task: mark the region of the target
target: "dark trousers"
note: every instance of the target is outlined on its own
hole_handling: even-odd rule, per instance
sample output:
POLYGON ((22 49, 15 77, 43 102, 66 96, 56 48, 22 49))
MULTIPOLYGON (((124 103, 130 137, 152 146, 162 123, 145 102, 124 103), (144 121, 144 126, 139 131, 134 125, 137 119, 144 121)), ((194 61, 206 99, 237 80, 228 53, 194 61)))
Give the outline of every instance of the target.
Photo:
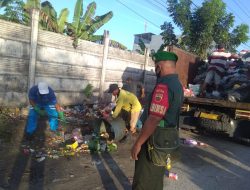
POLYGON ((125 121, 126 127, 129 131, 130 129, 130 123, 131 117, 131 113, 126 111, 122 109, 120 113, 121 118, 125 121))
POLYGON ((135 169, 132 188, 134 190, 162 190, 163 188, 163 181, 165 169, 165 167, 163 167, 155 166, 149 159, 147 153, 147 147, 145 143, 142 147, 137 161, 135 161, 135 169))

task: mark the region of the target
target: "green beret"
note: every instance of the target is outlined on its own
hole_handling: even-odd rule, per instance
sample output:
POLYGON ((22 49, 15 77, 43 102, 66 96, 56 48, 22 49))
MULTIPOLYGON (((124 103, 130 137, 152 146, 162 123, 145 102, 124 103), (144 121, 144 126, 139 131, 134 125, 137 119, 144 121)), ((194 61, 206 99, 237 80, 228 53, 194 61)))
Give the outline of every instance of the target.
POLYGON ((152 59, 156 62, 169 60, 173 61, 177 61, 178 60, 178 56, 174 53, 172 52, 160 51, 153 55, 152 59))

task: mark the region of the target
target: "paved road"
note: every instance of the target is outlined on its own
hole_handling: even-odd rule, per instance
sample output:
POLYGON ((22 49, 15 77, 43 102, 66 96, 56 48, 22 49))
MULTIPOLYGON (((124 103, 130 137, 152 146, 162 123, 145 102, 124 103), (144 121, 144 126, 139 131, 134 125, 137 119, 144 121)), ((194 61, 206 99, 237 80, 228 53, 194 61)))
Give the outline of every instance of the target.
POLYGON ((182 157, 181 161, 174 166, 173 171, 178 173, 179 181, 174 181, 167 179, 165 181, 165 189, 172 190, 200 190, 198 189, 206 190, 234 190, 238 189, 245 190, 250 190, 250 147, 232 142, 227 139, 220 137, 195 135, 195 134, 188 132, 182 130, 182 137, 191 137, 200 140, 205 143, 209 145, 208 147, 194 147, 182 146, 182 157))
MULTIPOLYGON (((43 162, 39 163, 29 157, 24 156, 22 152, 18 152, 11 154, 11 156, 0 157, 0 188, 8 189, 11 185, 7 182, 12 182, 15 189, 43 189, 64 190, 68 189, 75 190, 82 189, 86 190, 101 189, 111 190, 116 189, 131 189, 131 182, 133 175, 134 161, 130 160, 130 150, 133 139, 130 138, 125 144, 118 144, 118 152, 93 155, 87 154, 79 157, 52 159, 46 158, 43 162)), ((209 136, 201 136, 189 131, 181 130, 181 137, 186 138, 192 138, 208 144, 208 147, 190 147, 184 144, 181 148, 182 152, 182 157, 179 163, 174 164, 172 171, 178 174, 179 179, 176 181, 165 178, 164 184, 164 189, 169 190, 234 190, 238 189, 242 190, 246 190, 250 189, 250 148, 230 141, 224 138, 209 136)), ((5 155, 5 149, 0 150, 0 154, 5 155)))

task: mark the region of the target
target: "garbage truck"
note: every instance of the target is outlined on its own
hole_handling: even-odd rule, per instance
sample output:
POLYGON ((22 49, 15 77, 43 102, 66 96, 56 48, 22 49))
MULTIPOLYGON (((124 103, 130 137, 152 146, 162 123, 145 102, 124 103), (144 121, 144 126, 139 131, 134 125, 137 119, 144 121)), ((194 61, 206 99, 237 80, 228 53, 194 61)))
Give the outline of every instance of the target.
MULTIPOLYGON (((227 98, 223 99, 203 98, 195 96, 193 97, 184 97, 184 103, 182 108, 180 124, 189 124, 185 126, 192 126, 199 130, 204 131, 209 131, 217 133, 223 133, 240 141, 250 143, 250 101, 241 100, 232 102, 227 98)), ((205 65, 203 63, 201 65, 198 57, 194 55, 175 47, 171 47, 168 51, 172 51, 176 53, 179 58, 177 64, 177 70, 178 74, 183 86, 187 87, 193 83, 196 78, 200 79, 198 75, 200 71, 201 77, 205 77, 206 73, 206 68, 204 73, 201 68, 205 65)), ((247 88, 242 88, 240 94, 244 95, 248 93, 248 100, 250 95, 250 84, 249 77, 246 77, 246 75, 242 75, 242 69, 233 68, 233 74, 226 82, 227 85, 235 85, 235 80, 234 73, 237 69, 237 75, 239 79, 240 85, 243 83, 249 84, 247 88)), ((245 68, 249 75, 250 68, 249 70, 250 63, 246 62, 245 68)))
POLYGON ((182 114, 186 116, 183 117, 188 117, 188 121, 192 121, 200 130, 204 130, 219 133, 224 133, 233 138, 242 142, 250 143, 250 103, 238 102, 231 102, 227 100, 210 99, 206 98, 192 97, 184 97, 184 103, 182 109, 182 114))

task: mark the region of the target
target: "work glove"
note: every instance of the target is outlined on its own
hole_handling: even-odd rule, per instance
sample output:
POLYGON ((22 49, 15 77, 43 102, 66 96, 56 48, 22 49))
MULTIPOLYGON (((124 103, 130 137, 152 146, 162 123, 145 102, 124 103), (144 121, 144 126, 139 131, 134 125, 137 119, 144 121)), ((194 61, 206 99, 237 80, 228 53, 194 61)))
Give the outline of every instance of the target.
POLYGON ((46 115, 46 111, 44 110, 42 110, 38 107, 40 106, 35 105, 34 108, 34 109, 37 113, 38 114, 41 116, 45 116, 46 115))
POLYGON ((37 113, 37 114, 41 115, 42 113, 41 109, 36 105, 33 107, 34 109, 37 113))
POLYGON ((58 117, 61 121, 65 122, 66 120, 64 114, 64 112, 62 111, 58 111, 58 117))

